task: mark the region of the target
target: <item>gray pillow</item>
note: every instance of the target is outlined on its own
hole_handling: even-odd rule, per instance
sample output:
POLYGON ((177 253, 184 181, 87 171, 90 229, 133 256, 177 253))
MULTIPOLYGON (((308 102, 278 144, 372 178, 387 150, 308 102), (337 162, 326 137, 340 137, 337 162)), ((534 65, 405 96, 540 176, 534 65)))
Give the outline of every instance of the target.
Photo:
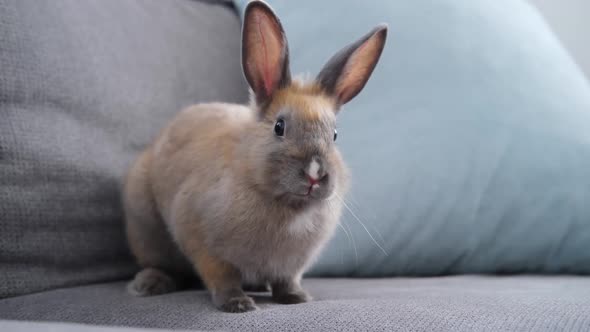
POLYGON ((381 22, 389 23, 388 43, 373 76, 359 96, 344 108, 339 117, 339 143, 353 174, 352 192, 348 204, 356 216, 349 212, 343 217, 343 228, 349 227, 348 236, 341 229, 310 273, 314 275, 361 276, 428 275, 452 273, 534 272, 549 273, 590 273, 590 88, 587 81, 535 10, 524 1, 422 0, 383 0, 299 1, 269 0, 283 23, 290 45, 293 72, 309 71, 315 74, 333 53, 381 22))
POLYGON ((126 248, 119 197, 119 186, 122 175, 133 157, 180 108, 195 102, 216 101, 243 102, 247 97, 239 62, 239 21, 232 7, 212 1, 169 0, 165 1, 125 0, 3 0, 0 6, 0 298, 56 287, 130 277, 135 268, 126 248))

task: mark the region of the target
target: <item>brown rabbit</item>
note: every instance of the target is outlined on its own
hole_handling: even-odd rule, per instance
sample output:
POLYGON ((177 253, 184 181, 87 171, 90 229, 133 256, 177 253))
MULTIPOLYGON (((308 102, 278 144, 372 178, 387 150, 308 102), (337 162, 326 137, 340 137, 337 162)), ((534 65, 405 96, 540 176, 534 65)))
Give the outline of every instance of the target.
POLYGON ((142 153, 129 172, 125 183, 124 198, 128 239, 132 251, 142 269, 128 286, 129 292, 139 296, 155 295, 179 289, 182 279, 196 271, 212 295, 213 303, 224 312, 243 312, 256 309, 253 299, 245 294, 243 284, 268 285, 272 290, 272 299, 279 303, 289 304, 305 302, 312 298, 300 286, 302 274, 337 227, 341 206, 340 199, 347 189, 348 173, 336 145, 336 115, 341 107, 360 92, 376 65, 385 43, 387 27, 381 24, 359 40, 337 53, 326 65, 314 81, 300 82, 291 79, 286 38, 280 22, 269 7, 263 1, 252 1, 246 6, 242 36, 242 63, 245 77, 252 90, 253 98, 251 107, 218 103, 195 105, 181 112, 162 132, 155 142, 142 153))

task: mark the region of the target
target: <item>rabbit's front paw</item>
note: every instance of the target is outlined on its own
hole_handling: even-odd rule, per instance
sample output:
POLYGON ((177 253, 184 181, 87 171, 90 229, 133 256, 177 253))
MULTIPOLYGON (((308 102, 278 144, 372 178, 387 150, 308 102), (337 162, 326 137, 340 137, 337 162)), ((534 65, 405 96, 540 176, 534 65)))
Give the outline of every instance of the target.
POLYGON ((312 297, 302 288, 298 280, 294 279, 292 280, 285 280, 274 282, 272 285, 272 299, 276 302, 282 304, 295 304, 307 302, 311 301, 312 297))
POLYGON ((151 296, 165 294, 177 290, 177 284, 173 278, 161 270, 153 268, 146 268, 136 274, 135 278, 129 283, 127 288, 129 293, 133 295, 142 297, 145 296, 151 296))
POLYGON ((258 309, 253 299, 250 297, 244 295, 244 296, 230 298, 220 305, 220 309, 225 312, 234 313, 240 313, 257 310, 258 309))

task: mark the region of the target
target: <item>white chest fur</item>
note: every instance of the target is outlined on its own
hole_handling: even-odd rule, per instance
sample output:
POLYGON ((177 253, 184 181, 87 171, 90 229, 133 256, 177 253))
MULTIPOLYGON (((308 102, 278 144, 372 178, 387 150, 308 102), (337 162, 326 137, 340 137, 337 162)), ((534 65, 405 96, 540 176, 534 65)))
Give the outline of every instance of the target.
POLYGON ((287 226, 287 231, 290 235, 295 236, 303 236, 307 234, 312 232, 317 231, 318 213, 315 209, 311 209, 313 210, 308 210, 294 217, 294 218, 287 226))

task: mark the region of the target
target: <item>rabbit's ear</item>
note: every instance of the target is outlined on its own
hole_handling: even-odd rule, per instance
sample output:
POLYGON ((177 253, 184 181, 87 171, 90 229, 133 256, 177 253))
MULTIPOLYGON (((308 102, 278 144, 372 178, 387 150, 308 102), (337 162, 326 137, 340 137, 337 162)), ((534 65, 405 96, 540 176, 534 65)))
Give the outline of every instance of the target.
POLYGON ((250 1, 245 10, 242 34, 242 65, 244 74, 247 81, 254 93, 258 104, 263 104, 269 101, 275 91, 280 88, 287 86, 291 83, 289 64, 288 45, 284 31, 279 20, 268 5, 262 1, 250 1))
POLYGON ((383 24, 376 27, 370 32, 355 42, 342 49, 331 58, 318 75, 316 79, 325 92, 333 96, 336 100, 339 106, 345 104, 357 95, 363 88, 373 71, 379 59, 385 44, 387 33, 387 25, 383 24))

